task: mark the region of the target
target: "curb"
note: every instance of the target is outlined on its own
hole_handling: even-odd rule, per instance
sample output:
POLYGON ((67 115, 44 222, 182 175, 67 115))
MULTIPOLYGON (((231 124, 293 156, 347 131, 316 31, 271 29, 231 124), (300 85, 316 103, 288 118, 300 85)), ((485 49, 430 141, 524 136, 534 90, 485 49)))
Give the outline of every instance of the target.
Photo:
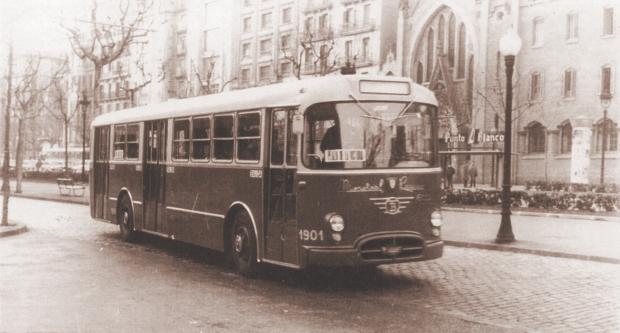
POLYGON ((488 243, 483 243, 463 241, 459 241, 443 240, 445 245, 457 247, 469 248, 473 248, 506 252, 521 253, 552 257, 573 259, 614 264, 620 264, 620 259, 614 258, 587 255, 575 254, 546 250, 521 248, 510 246, 488 243))
MULTIPOLYGON (((576 219, 597 221, 616 222, 620 222, 620 217, 608 216, 588 215, 557 213, 527 212, 529 211, 512 211, 511 214, 521 216, 543 217, 554 218, 561 218, 576 219)), ((500 214, 502 210, 496 209, 490 209, 468 208, 456 207, 442 206, 441 209, 446 211, 463 212, 481 213, 490 214, 500 214)))
POLYGON ((72 200, 67 198, 59 198, 42 196, 32 195, 20 193, 11 193, 11 195, 9 196, 16 197, 30 199, 48 201, 65 203, 76 204, 84 205, 88 206, 90 204, 87 202, 80 201, 76 200, 72 200))
POLYGON ((23 233, 27 231, 28 231, 26 225, 18 223, 13 224, 7 227, 0 227, 0 238, 5 237, 12 236, 23 233))
MULTIPOLYGON (((543 256, 574 259, 615 264, 620 264, 620 259, 596 256, 573 254, 554 251, 522 248, 497 244, 447 240, 444 239, 444 244, 450 246, 468 248, 473 248, 498 251, 530 254, 543 256)), ((543 213, 517 211, 512 213, 514 215, 561 218, 570 218, 588 220, 603 221, 620 222, 620 218, 604 216, 580 215, 569 214, 543 213)), ((11 196, 29 199, 49 201, 85 205, 90 203, 80 201, 62 198, 52 198, 48 197, 24 194, 13 194, 11 196)), ((499 214, 501 210, 452 207, 442 207, 442 209, 447 211, 466 212, 493 214, 499 214)), ((22 228, 15 233, 11 231, 0 232, 0 237, 16 234, 27 231, 27 227, 23 224, 22 228)))

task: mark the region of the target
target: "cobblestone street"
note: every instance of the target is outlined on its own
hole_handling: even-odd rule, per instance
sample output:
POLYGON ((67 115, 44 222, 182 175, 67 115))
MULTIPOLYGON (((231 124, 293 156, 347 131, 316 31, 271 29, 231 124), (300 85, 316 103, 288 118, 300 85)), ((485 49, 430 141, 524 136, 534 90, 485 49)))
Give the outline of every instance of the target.
MULTIPOLYGON (((465 323, 461 330, 474 331, 608 332, 619 331, 620 269, 619 265, 483 250, 447 247, 443 258, 436 261, 388 266, 381 266, 376 273, 364 276, 338 271, 295 272, 271 267, 258 280, 246 280, 231 273, 221 261, 221 256, 203 251, 195 248, 149 237, 138 244, 125 244, 118 239, 116 226, 92 221, 85 206, 11 198, 11 215, 28 224, 32 232, 0 241, 0 260, 8 273, 34 273, 38 268, 38 253, 45 257, 56 251, 64 254, 63 264, 80 263, 79 255, 70 254, 82 247, 98 247, 107 270, 102 275, 121 274, 130 266, 147 275, 162 274, 164 281, 158 281, 154 275, 141 283, 151 289, 156 285, 155 294, 139 296, 147 299, 165 297, 160 293, 170 288, 185 295, 180 305, 184 312, 179 318, 193 318, 203 311, 188 305, 200 304, 202 296, 214 292, 209 288, 224 289, 226 294, 239 287, 244 289, 244 297, 233 292, 225 303, 251 314, 235 327, 248 331, 255 329, 266 331, 266 326, 251 324, 258 316, 260 306, 274 307, 282 311, 262 323, 283 325, 281 315, 297 318, 287 328, 299 331, 328 330, 347 323, 352 331, 375 331, 379 330, 410 331, 413 326, 421 328, 435 327, 434 331, 453 331, 465 323), (319 326, 312 322, 316 316, 331 319, 331 324, 319 326), (20 254, 22 261, 13 260, 15 254, 38 243, 40 248, 20 254), (188 279, 194 282, 203 278, 208 284, 198 283, 199 292, 191 289, 192 284, 181 282, 188 279), (152 268, 129 264, 155 260, 152 268), (166 274, 179 275, 179 280, 165 278, 166 274)), ((1 274, 0 280, 2 300, 0 309, 20 308, 24 313, 31 313, 26 300, 31 299, 29 283, 36 284, 44 281, 32 281, 33 277, 23 280, 11 274, 1 274), (22 301, 7 303, 8 294, 22 301)), ((0 331, 29 331, 38 326, 7 325, 9 310, 0 311, 0 331)), ((53 281, 59 274, 43 274, 50 285, 57 285, 60 281, 53 281)), ((53 293, 46 299, 54 305, 57 295, 53 293)), ((125 295, 133 304, 135 295, 125 295)), ((225 325, 220 331, 235 330, 225 325)), ((101 282, 93 281, 89 285, 96 286, 101 282)), ((113 288, 119 282, 109 282, 113 288)))

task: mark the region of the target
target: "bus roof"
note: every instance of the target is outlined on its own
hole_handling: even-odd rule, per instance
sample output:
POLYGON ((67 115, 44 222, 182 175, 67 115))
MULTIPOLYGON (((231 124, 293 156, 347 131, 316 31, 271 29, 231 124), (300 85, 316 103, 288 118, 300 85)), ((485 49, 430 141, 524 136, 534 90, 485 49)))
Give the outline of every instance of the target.
MULTIPOLYGON (((412 100, 422 103, 437 105, 437 101, 433 93, 424 87, 414 83, 408 78, 384 76, 352 75, 332 75, 263 86, 183 99, 172 99, 165 102, 142 106, 104 114, 99 116, 92 122, 91 126, 98 126, 119 123, 126 123, 214 113, 219 112, 249 110, 270 107, 305 105, 311 103, 335 101, 370 100, 380 100, 408 102, 412 100), (361 82, 367 82, 408 83, 409 88, 406 93, 385 93, 385 88, 379 93, 361 92, 361 82)), ((368 85, 370 91, 375 88, 371 85, 368 85)))

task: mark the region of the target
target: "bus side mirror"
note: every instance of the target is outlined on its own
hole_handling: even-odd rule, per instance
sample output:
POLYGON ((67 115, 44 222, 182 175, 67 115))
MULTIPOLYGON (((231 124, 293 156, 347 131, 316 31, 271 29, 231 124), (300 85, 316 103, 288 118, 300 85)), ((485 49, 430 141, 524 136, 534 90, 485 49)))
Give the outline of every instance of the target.
POLYGON ((297 114, 293 116, 292 123, 292 130, 293 134, 300 135, 298 134, 303 134, 303 126, 304 128, 303 120, 303 116, 299 114, 297 114))

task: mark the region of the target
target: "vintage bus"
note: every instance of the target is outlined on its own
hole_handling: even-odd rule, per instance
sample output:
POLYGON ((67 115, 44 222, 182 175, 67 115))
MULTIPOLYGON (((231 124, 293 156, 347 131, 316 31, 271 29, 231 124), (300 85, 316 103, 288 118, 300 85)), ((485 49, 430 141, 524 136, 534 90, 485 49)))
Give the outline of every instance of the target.
POLYGON ((95 219, 119 224, 122 238, 130 241, 139 231, 226 252, 238 271, 246 275, 252 275, 262 262, 299 269, 309 266, 369 266, 440 258, 442 254, 440 198, 440 176, 437 145, 437 102, 432 92, 406 78, 343 75, 316 78, 161 103, 101 115, 92 122, 91 216, 95 219))

